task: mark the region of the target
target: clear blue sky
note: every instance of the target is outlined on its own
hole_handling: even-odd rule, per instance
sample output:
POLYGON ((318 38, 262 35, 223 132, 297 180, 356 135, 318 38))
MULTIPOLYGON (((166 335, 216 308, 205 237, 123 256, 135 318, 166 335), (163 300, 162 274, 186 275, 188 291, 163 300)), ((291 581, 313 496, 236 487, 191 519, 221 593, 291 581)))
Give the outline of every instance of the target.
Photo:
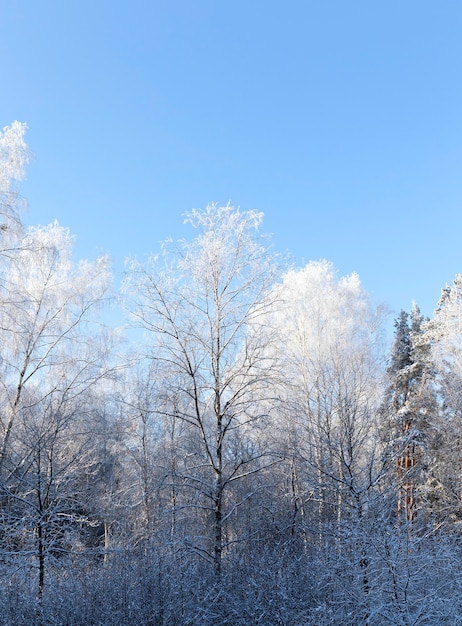
POLYGON ((144 256, 157 249, 160 240, 191 235, 182 222, 182 213, 215 200, 265 212, 265 230, 273 232, 276 250, 290 252, 298 263, 327 257, 343 275, 356 270, 376 302, 386 302, 395 313, 415 301, 430 316, 444 284, 462 270, 462 1, 287 0, 281 3, 270 0, 135 0, 127 1, 3 0, 0 5, 1 127, 16 119, 29 123, 27 139, 35 155, 22 189, 30 204, 27 221, 33 225, 57 219, 77 236, 77 255, 91 257, 109 251, 119 271, 126 255, 144 256))

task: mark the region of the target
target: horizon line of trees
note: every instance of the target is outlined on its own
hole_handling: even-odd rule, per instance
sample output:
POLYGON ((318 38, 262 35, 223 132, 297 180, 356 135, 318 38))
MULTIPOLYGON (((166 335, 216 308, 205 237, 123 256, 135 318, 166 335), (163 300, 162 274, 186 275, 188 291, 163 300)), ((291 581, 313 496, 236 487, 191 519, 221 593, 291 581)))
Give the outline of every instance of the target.
POLYGON ((304 268, 285 268, 261 232, 263 214, 214 204, 187 214, 196 237, 177 243, 168 242, 146 262, 128 260, 121 292, 113 297, 109 258, 73 262, 70 232, 57 223, 26 229, 22 223, 19 184, 28 161, 24 124, 15 122, 0 134, 0 563, 2 624, 224 626, 425 625, 462 624, 460 534, 462 511, 462 274, 445 287, 432 319, 425 319, 416 305, 396 318, 394 341, 389 347, 384 334, 386 311, 372 305, 356 274, 340 278, 329 261, 310 262, 304 268), (105 309, 115 305, 124 309, 127 328, 112 328, 103 322, 105 309))

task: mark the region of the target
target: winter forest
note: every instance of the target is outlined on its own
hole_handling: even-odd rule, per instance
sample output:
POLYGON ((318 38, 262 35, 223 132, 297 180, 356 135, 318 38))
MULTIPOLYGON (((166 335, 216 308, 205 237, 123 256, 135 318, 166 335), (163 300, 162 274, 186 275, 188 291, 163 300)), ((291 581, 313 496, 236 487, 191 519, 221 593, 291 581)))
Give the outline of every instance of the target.
POLYGON ((460 535, 462 503, 462 275, 444 288, 432 319, 424 319, 417 305, 397 316, 393 341, 386 341, 384 310, 373 307, 356 274, 340 278, 329 261, 310 262, 302 268, 292 267, 272 250, 259 213, 214 205, 186 214, 193 236, 188 241, 168 242, 147 261, 128 260, 120 289, 113 286, 109 258, 75 262, 70 232, 57 223, 26 229, 19 186, 29 159, 24 125, 14 121, 0 136, 1 271, 0 352, 0 620, 2 625, 299 626, 424 626, 462 624, 462 565, 460 535), (124 321, 111 326, 112 310, 124 321))

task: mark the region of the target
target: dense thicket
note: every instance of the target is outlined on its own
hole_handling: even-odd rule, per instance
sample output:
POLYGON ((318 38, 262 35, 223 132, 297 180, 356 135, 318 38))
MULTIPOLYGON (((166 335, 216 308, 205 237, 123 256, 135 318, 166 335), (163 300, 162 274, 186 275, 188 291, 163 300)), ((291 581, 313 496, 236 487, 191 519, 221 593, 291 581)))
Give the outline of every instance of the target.
POLYGON ((462 278, 445 288, 432 320, 424 320, 416 306, 399 314, 393 343, 389 349, 384 336, 384 312, 372 306, 356 275, 339 278, 330 262, 312 262, 303 268, 284 268, 260 232, 262 214, 214 205, 187 215, 196 236, 177 245, 167 244, 145 263, 129 260, 120 296, 111 300, 126 312, 126 332, 103 325, 102 305, 109 299, 110 279, 108 259, 74 263, 70 233, 58 225, 25 229, 21 223, 18 186, 28 159, 23 125, 15 123, 0 134, 0 342, 0 612, 2 624, 199 625, 429 625, 462 623, 460 534, 462 473, 462 278))

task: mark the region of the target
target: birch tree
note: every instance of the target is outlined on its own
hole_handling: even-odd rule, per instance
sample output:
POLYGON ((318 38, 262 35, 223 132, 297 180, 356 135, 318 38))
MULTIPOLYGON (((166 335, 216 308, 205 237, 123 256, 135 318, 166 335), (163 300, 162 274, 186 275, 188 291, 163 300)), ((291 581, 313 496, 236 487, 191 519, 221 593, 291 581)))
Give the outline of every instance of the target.
POLYGON ((9 126, 4 127, 0 135, 0 212, 2 219, 0 226, 0 233, 2 244, 0 249, 4 252, 11 245, 11 241, 18 233, 22 227, 20 216, 24 204, 21 200, 19 193, 19 182, 25 177, 25 168, 29 161, 29 151, 24 138, 27 126, 23 123, 16 121, 9 126))
POLYGON ((438 405, 431 416, 431 429, 427 432, 428 446, 426 477, 423 493, 426 499, 425 506, 437 520, 447 522, 451 521, 459 523, 462 518, 462 341, 462 274, 457 274, 452 283, 444 288, 433 317, 425 326, 423 335, 429 347, 431 371, 431 382, 435 390, 434 394, 438 401, 438 405))
MULTIPOLYGON (((329 482, 352 492, 367 485, 367 461, 373 445, 371 437, 381 389, 381 313, 370 305, 356 274, 338 279, 332 264, 322 261, 309 263, 305 268, 288 272, 283 282, 277 289, 282 305, 270 324, 279 328, 280 351, 284 350, 285 385, 282 391, 289 421, 285 422, 284 433, 293 432, 292 440, 297 441, 299 459, 303 457, 308 467, 315 469, 318 477, 317 497, 320 519, 329 500, 323 492, 329 482)), ((341 515, 342 507, 339 501, 336 514, 341 515)))
MULTIPOLYGON (((150 258, 146 264, 130 261, 125 287, 134 320, 147 331, 146 340, 150 344, 149 357, 168 372, 167 394, 176 400, 171 407, 164 410, 168 417, 178 419, 190 426, 193 445, 183 463, 183 479, 196 494, 193 506, 204 515, 203 522, 211 529, 205 541, 190 537, 191 547, 212 563, 216 578, 220 577, 223 552, 227 547, 225 524, 240 502, 229 502, 227 495, 233 483, 257 472, 261 465, 269 463, 264 451, 244 444, 258 424, 265 422, 268 403, 263 411, 263 401, 272 396, 273 363, 262 343, 264 335, 257 322, 275 303, 268 297, 275 271, 268 250, 258 232, 263 214, 241 211, 231 206, 210 205, 204 210, 192 210, 185 220, 199 232, 192 242, 182 241, 176 248, 166 244, 160 256, 150 258)), ((242 500, 252 496, 248 492, 242 500)))
MULTIPOLYGON (((361 582, 356 590, 356 604, 351 609, 358 620, 368 612, 370 550, 367 544, 367 513, 371 510, 377 483, 384 470, 376 434, 378 409, 381 398, 381 385, 383 373, 382 352, 381 311, 371 306, 356 274, 338 278, 331 262, 310 262, 304 269, 288 271, 281 284, 275 288, 282 305, 271 317, 270 325, 278 330, 277 352, 283 356, 284 383, 280 388, 280 409, 275 425, 287 456, 288 498, 292 505, 291 519, 286 522, 301 540, 307 555, 316 555, 320 560, 322 574, 328 578, 336 566, 361 582), (349 562, 348 568, 340 563, 349 562)), ((342 584, 333 591, 339 602, 346 602, 342 584)))
POLYGON ((12 545, 7 536, 21 536, 38 560, 38 597, 43 593, 46 553, 56 549, 57 527, 64 526, 77 509, 78 494, 82 489, 70 476, 82 475, 89 466, 87 438, 82 434, 90 430, 84 419, 88 413, 87 394, 107 373, 107 349, 103 329, 93 314, 102 302, 108 289, 109 274, 107 258, 74 264, 71 257, 72 239, 67 230, 55 223, 46 227, 32 228, 23 236, 7 264, 1 291, 3 304, 0 310, 0 336, 2 344, 2 359, 0 365, 0 489, 6 534, 3 547, 7 555, 12 545))

